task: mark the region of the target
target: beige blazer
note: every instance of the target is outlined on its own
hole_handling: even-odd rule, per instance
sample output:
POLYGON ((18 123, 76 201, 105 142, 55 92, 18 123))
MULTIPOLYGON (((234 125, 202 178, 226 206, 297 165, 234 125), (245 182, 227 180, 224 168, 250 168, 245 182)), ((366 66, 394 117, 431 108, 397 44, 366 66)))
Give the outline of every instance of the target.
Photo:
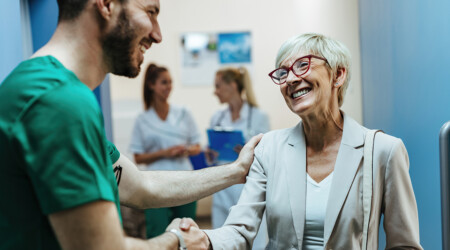
MULTIPOLYGON (((306 184, 306 147, 302 123, 300 122, 296 127, 266 133, 255 151, 255 158, 238 204, 231 209, 230 214, 223 227, 215 230, 205 230, 215 250, 222 249, 250 249, 264 211, 266 211, 269 242, 266 249, 302 249, 305 216, 306 184)), ((408 155, 403 143, 400 139, 378 132, 374 141, 373 172, 373 196, 368 235, 368 249, 378 249, 378 235, 381 214, 384 214, 384 227, 386 234, 386 249, 422 249, 419 238, 418 211, 408 170, 409 166, 408 155)), ((361 249, 362 240, 363 210, 362 197, 363 193, 362 176, 364 139, 367 129, 348 116, 344 115, 344 124, 343 135, 336 161, 326 212, 324 231, 324 249, 361 249)))

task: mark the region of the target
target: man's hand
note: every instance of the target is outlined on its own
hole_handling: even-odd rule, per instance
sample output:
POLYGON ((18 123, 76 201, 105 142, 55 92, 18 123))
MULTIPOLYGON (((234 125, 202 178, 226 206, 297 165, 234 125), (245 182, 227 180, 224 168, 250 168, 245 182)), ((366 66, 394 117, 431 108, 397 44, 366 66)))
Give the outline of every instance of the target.
POLYGON ((201 250, 205 250, 209 249, 210 244, 209 239, 205 233, 201 230, 200 230, 198 226, 193 220, 189 218, 185 218, 181 219, 177 218, 172 221, 171 224, 167 227, 166 231, 173 229, 179 230, 182 235, 187 248, 187 249, 191 250, 195 250, 197 249, 201 250))
POLYGON ((253 162, 254 156, 254 149, 259 142, 262 138, 264 134, 258 134, 250 139, 244 146, 240 152, 238 159, 234 162, 236 163, 238 167, 242 168, 243 174, 241 182, 245 184, 246 177, 248 173, 250 167, 253 162))

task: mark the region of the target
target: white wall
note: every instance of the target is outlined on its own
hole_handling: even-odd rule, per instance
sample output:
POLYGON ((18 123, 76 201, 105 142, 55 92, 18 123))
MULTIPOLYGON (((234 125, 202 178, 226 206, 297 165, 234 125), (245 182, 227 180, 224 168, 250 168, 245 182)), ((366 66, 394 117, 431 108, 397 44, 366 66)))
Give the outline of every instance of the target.
MULTIPOLYGON (((213 94, 213 78, 209 87, 186 87, 181 85, 180 72, 180 59, 179 38, 181 33, 194 31, 205 32, 250 31, 252 36, 253 48, 252 54, 253 70, 252 78, 255 92, 261 108, 269 114, 271 125, 273 129, 289 127, 297 123, 299 118, 291 113, 284 101, 277 86, 273 84, 267 74, 274 69, 275 56, 282 42, 295 35, 307 32, 316 32, 326 34, 339 40, 348 46, 353 58, 353 76, 347 93, 343 110, 358 121, 362 123, 359 33, 358 0, 274 0, 161 0, 161 11, 159 19, 163 35, 163 42, 155 45, 147 52, 143 69, 151 62, 168 67, 174 80, 174 86, 170 102, 185 105, 191 109, 200 128, 203 132, 208 126, 210 117, 220 106, 216 98, 213 94)), ((113 125, 115 142, 121 153, 127 153, 130 134, 136 116, 142 109, 141 95, 143 73, 135 79, 111 76, 111 88, 113 112, 113 125)), ((202 141, 206 142, 205 135, 202 141)))

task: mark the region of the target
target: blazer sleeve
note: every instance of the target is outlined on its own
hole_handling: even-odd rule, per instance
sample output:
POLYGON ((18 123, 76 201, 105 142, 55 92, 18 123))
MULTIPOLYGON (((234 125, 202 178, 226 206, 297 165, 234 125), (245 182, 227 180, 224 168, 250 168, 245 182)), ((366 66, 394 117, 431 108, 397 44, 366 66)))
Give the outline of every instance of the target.
POLYGON ((418 214, 416 202, 409 173, 409 161, 406 149, 402 141, 396 138, 391 150, 387 163, 386 168, 384 200, 383 204, 384 212, 384 227, 386 235, 386 249, 423 249, 420 244, 418 214))
POLYGON ((225 249, 251 249, 253 241, 258 231, 265 208, 266 186, 267 178, 263 167, 261 163, 262 147, 258 146, 255 151, 255 157, 239 200, 237 204, 230 209, 230 213, 223 227, 213 230, 205 230, 205 232, 209 238, 214 250, 225 249))

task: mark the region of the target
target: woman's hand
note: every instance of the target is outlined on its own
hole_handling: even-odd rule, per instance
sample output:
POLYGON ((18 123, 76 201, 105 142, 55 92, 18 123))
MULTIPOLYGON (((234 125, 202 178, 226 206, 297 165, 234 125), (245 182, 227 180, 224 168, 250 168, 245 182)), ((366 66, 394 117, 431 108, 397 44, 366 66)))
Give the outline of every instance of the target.
POLYGON ((200 154, 201 150, 201 148, 199 144, 194 144, 196 145, 191 145, 187 146, 187 156, 192 156, 200 154))
POLYGON ((238 154, 239 154, 243 147, 243 145, 239 144, 238 144, 232 149, 238 154))
POLYGON ((217 159, 219 155, 219 153, 217 151, 213 150, 208 147, 205 150, 205 155, 206 163, 211 166, 211 165, 215 164, 217 159))
POLYGON ((187 152, 186 146, 182 145, 177 145, 168 148, 164 150, 164 156, 167 158, 174 158, 179 157, 186 156, 186 152, 187 152))

